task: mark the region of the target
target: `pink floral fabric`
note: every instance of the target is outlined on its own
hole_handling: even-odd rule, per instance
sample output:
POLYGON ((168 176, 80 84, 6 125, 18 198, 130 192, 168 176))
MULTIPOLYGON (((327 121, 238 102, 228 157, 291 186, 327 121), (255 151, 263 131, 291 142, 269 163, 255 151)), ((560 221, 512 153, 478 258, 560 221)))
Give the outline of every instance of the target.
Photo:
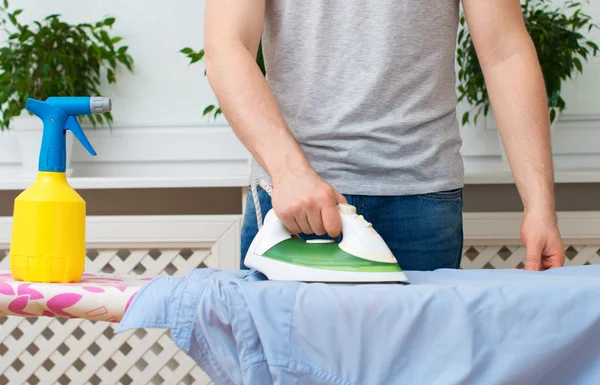
POLYGON ((27 317, 40 316, 70 318, 82 318, 96 321, 119 322, 136 294, 151 278, 84 273, 82 280, 78 283, 64 284, 56 284, 34 283, 15 281, 9 270, 0 270, 0 316, 18 316, 27 317))

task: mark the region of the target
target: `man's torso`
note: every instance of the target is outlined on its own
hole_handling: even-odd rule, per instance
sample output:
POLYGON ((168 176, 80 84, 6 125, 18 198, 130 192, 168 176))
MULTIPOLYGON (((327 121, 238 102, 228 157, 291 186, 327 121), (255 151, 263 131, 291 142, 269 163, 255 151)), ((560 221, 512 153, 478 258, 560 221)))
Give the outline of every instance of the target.
MULTIPOLYGON (((455 110, 456 100, 454 63, 459 11, 458 0, 391 0, 375 1, 345 0, 327 1, 267 0, 265 27, 262 42, 267 78, 287 123, 304 150, 313 168, 329 183, 344 194, 395 195, 415 194, 461 187, 463 182, 463 165, 459 151, 461 143, 455 110)), ((270 180, 260 166, 253 160, 251 177, 270 180)))

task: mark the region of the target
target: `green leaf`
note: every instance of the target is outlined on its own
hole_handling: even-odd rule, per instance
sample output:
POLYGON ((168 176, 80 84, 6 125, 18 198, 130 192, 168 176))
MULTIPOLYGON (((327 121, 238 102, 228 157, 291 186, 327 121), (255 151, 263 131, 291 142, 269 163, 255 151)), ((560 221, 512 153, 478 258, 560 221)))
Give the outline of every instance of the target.
POLYGON ((206 107, 203 112, 203 116, 207 115, 208 114, 215 109, 215 106, 214 105, 210 105, 206 107))
POLYGON ((101 38, 104 44, 109 45, 110 47, 111 43, 111 39, 109 36, 107 31, 103 30, 101 30, 100 33, 101 38))
POLYGON ((4 0, 3 2, 4 6, 4 8, 8 8, 9 7, 8 0, 4 0))
POLYGON ((184 54, 190 54, 194 52, 191 48, 187 47, 184 48, 179 51, 184 54))
POLYGON ((465 30, 463 29, 461 30, 460 30, 457 41, 458 41, 459 44, 462 40, 464 36, 465 30))
POLYGON ((577 58, 573 58, 573 62, 580 73, 584 72, 583 71, 583 69, 581 61, 577 58))
POLYGON ((554 121, 556 117, 556 110, 554 109, 552 109, 550 113, 550 121, 551 123, 554 122, 554 121))
POLYGON ((467 122, 468 124, 469 118, 469 112, 465 112, 463 115, 462 119, 462 123, 463 127, 467 122))
POLYGON ((116 19, 113 17, 109 17, 104 20, 104 24, 107 26, 112 26, 115 22, 116 19))

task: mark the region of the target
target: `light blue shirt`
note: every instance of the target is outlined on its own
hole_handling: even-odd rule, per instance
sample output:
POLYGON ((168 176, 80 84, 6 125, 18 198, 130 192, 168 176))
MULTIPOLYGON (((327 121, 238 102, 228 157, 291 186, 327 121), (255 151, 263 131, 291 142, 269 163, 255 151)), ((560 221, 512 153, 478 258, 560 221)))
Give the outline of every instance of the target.
POLYGON ((434 272, 406 272, 412 285, 332 285, 264 281, 262 275, 252 271, 221 271, 213 269, 193 270, 187 278, 159 277, 147 284, 134 299, 119 327, 118 332, 135 328, 168 328, 177 346, 187 352, 216 384, 353 385, 464 385, 536 384, 545 385, 600 385, 600 265, 558 268, 543 273, 518 270, 441 270, 434 272))

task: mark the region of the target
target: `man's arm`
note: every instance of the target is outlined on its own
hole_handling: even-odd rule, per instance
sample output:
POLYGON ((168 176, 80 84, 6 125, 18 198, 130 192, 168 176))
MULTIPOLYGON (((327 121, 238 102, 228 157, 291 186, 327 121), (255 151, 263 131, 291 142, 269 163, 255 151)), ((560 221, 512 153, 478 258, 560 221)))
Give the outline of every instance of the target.
POLYGON ((492 107, 518 190, 523 201, 525 212, 522 229, 522 237, 527 249, 527 261, 526 268, 535 270, 559 266, 564 263, 564 252, 557 225, 555 210, 553 170, 550 141, 548 105, 543 77, 534 45, 525 27, 519 0, 463 0, 463 7, 469 28, 484 75, 492 107))
POLYGON ((338 235, 341 227, 336 204, 345 202, 344 198, 314 172, 300 146, 292 135, 281 114, 273 93, 256 63, 257 51, 263 29, 265 6, 265 0, 207 0, 205 12, 205 52, 207 76, 210 84, 216 95, 224 115, 240 140, 271 177, 273 184, 273 206, 277 214, 291 231, 297 232, 338 235))

